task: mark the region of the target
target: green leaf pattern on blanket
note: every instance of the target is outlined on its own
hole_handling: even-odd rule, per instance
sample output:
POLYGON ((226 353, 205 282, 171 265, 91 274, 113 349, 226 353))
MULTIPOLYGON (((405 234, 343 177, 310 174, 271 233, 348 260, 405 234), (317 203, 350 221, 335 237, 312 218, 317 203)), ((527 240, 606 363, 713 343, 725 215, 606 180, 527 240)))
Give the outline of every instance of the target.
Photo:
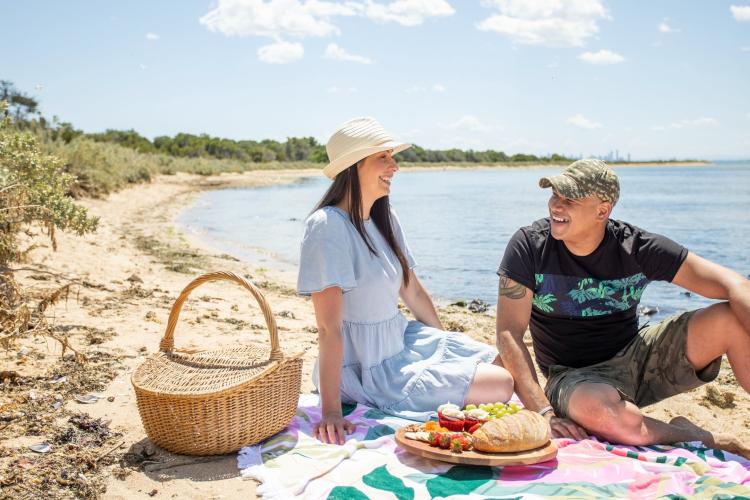
POLYGON ((388 415, 381 410, 376 408, 371 408, 363 415, 365 419, 366 418, 374 420, 381 420, 388 417, 388 415))
POLYGON ((617 484, 599 485, 588 482, 554 483, 546 483, 541 482, 515 486, 508 486, 492 483, 488 487, 474 493, 485 496, 501 496, 522 494, 542 497, 583 498, 628 498, 629 494, 628 484, 617 484))
POLYGON ((392 475, 384 465, 373 470, 362 478, 363 483, 373 488, 392 492, 398 500, 414 500, 414 489, 405 485, 401 479, 392 475))
POLYGON ((369 500, 369 497, 355 487, 345 486, 347 487, 338 486, 333 488, 327 498, 327 500, 369 500))
POLYGON ((277 457, 285 454, 293 450, 298 442, 295 435, 293 435, 282 433, 271 438, 264 442, 262 449, 262 459, 264 463, 272 460, 277 457))
POLYGON ((352 403, 342 403, 342 412, 343 416, 346 416, 350 414, 356 409, 357 405, 356 403, 350 404, 352 403))
POLYGON ((395 434, 395 430, 391 427, 387 425, 379 424, 369 428, 366 436, 365 441, 369 440, 373 440, 383 436, 395 434))
POLYGON ((454 466, 446 472, 427 481, 426 486, 431 497, 447 497, 453 495, 468 494, 474 491, 494 478, 494 473, 490 467, 481 466, 454 466))

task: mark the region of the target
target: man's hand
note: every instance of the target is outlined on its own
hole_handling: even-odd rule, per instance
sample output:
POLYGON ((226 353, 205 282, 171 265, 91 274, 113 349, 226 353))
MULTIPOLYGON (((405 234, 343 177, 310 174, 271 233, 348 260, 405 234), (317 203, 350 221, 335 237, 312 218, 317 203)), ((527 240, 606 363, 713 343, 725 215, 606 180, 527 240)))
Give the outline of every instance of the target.
POLYGON ((548 412, 545 416, 549 423, 552 431, 552 436, 555 438, 564 438, 568 437, 578 440, 582 440, 588 438, 588 432, 570 419, 557 417, 553 412, 548 412))
POLYGON ((324 443, 336 444, 343 445, 345 441, 345 435, 353 433, 357 426, 344 418, 340 412, 333 412, 322 416, 322 420, 314 425, 313 436, 319 439, 324 443))

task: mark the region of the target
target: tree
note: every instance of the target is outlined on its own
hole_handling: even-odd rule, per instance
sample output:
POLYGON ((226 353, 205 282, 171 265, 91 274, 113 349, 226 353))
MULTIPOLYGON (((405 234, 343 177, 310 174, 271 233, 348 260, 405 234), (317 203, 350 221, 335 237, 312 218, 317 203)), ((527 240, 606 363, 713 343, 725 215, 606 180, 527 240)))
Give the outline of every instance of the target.
POLYGON ((15 118, 16 122, 24 122, 28 120, 30 115, 34 115, 38 114, 38 101, 24 93, 16 89, 12 82, 5 80, 0 80, 0 101, 5 101, 7 105, 3 113, 10 114, 15 118))

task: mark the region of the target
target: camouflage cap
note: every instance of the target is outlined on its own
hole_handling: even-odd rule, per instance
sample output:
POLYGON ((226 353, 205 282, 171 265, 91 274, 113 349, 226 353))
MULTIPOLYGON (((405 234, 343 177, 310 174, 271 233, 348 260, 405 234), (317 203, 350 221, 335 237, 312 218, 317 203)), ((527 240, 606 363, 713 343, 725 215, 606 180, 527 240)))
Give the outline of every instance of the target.
POLYGON ((567 198, 576 199, 588 196, 596 196, 615 205, 619 198, 620 189, 617 175, 605 162, 595 159, 582 159, 571 164, 560 175, 541 178, 538 185, 543 188, 553 187, 553 190, 567 198))

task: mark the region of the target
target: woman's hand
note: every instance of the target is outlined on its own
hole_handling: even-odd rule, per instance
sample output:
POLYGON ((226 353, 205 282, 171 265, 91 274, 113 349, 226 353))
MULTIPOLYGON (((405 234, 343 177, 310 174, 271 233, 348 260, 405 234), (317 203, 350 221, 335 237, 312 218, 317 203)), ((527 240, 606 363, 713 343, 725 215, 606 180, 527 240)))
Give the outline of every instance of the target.
POLYGON ((323 415, 321 421, 315 424, 313 431, 313 437, 317 438, 324 443, 336 444, 343 445, 345 441, 345 434, 350 434, 355 431, 356 425, 345 419, 340 412, 334 412, 323 415))

